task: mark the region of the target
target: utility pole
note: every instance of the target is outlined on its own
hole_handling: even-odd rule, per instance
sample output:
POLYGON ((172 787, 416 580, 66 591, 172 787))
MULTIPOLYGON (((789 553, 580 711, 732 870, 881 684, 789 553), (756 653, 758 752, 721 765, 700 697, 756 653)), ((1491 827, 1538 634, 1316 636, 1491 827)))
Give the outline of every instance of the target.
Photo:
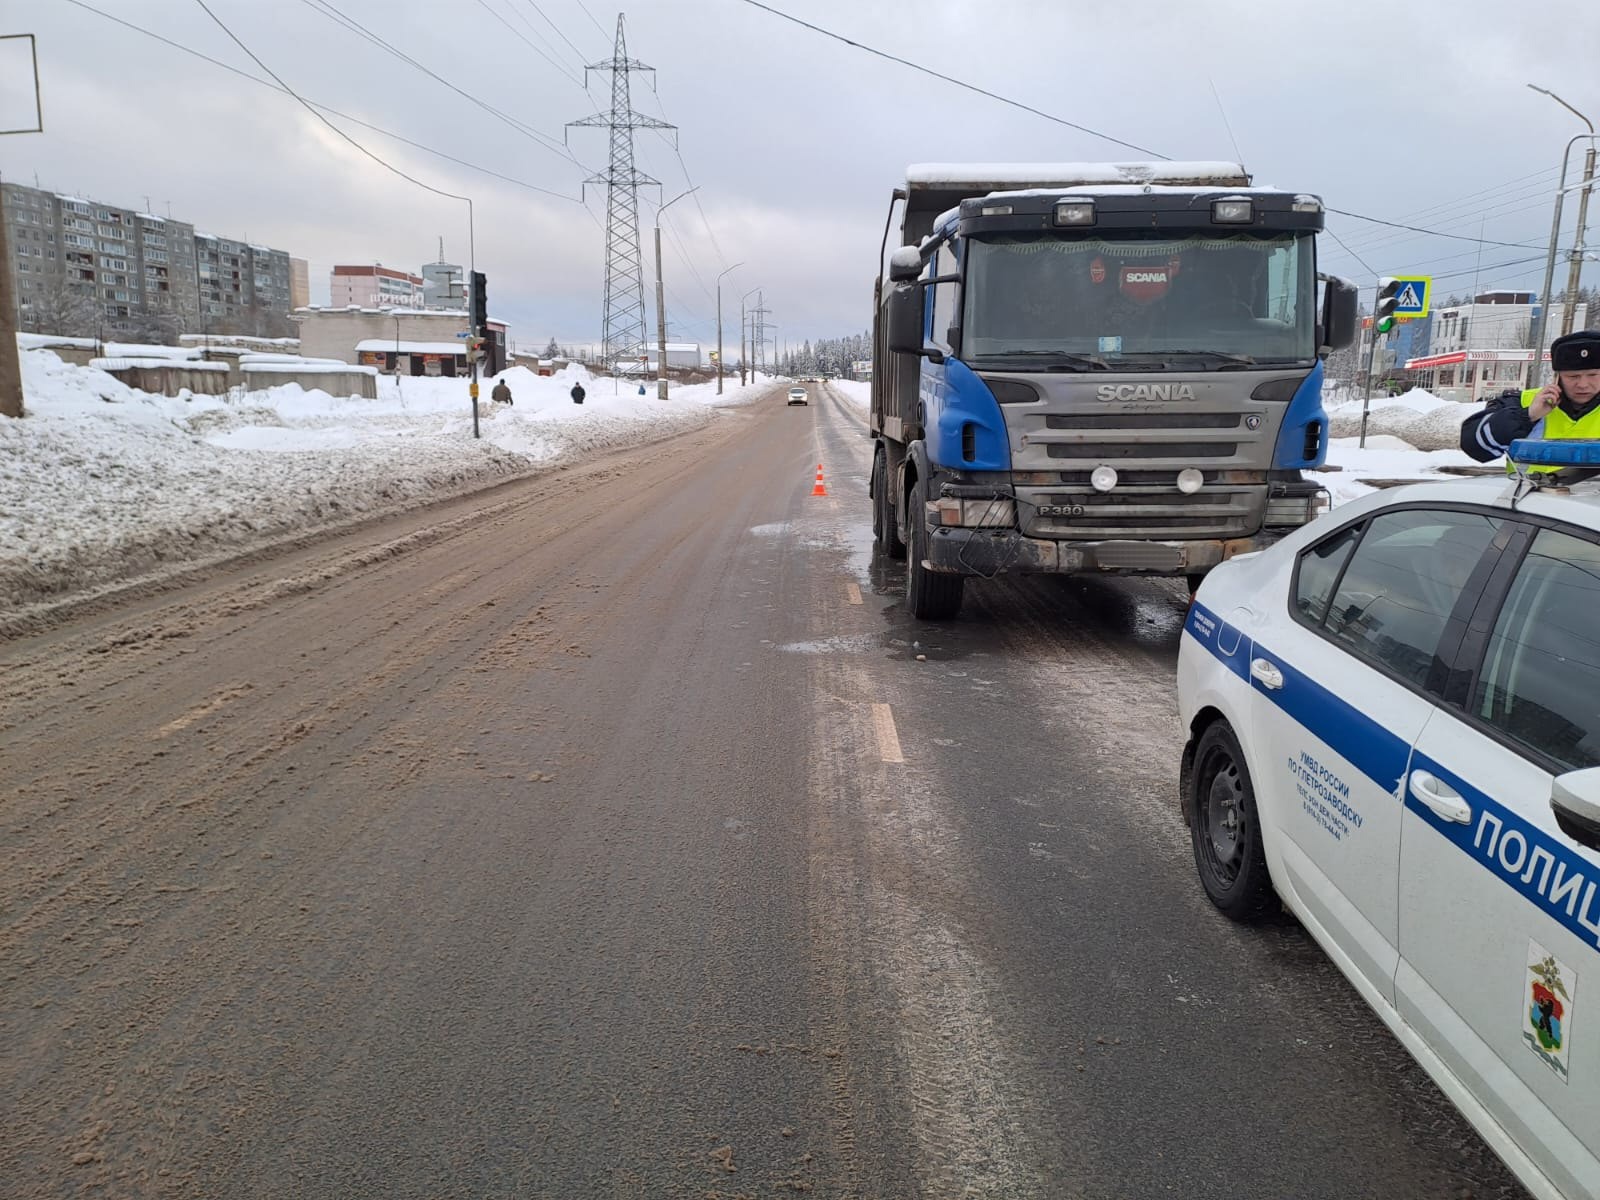
MULTIPOLYGON (((13 266, 5 224, 3 196, 0 196, 0 416, 18 418, 23 417, 23 396, 17 340, 18 308, 12 281, 13 266)), ((0 134, 17 134, 43 132, 42 104, 37 63, 36 42, 32 34, 5 35, 2 40, 27 40, 31 49, 35 89, 36 119, 32 128, 0 130, 0 134)))
POLYGON ((654 230, 654 242, 656 269, 656 304, 658 320, 658 368, 657 391, 658 399, 664 401, 668 398, 666 351, 666 322, 664 306, 664 288, 662 272, 661 235, 661 214, 673 203, 698 189, 692 187, 657 208, 654 230))
POLYGON ((1563 313, 1562 336, 1573 332, 1582 267, 1585 253, 1585 231, 1589 198, 1595 177, 1597 152, 1595 141, 1591 140, 1586 156, 1583 188, 1580 192, 1576 228, 1575 244, 1571 253, 1566 302, 1563 313))
POLYGON ((20 418, 23 414, 23 402, 19 354, 17 342, 17 306, 12 283, 12 266, 5 221, 3 196, 0 196, 0 417, 20 418))
MULTIPOLYGON (((745 303, 749 296, 756 293, 759 289, 752 289, 741 297, 741 325, 740 329, 741 345, 740 353, 741 363, 741 387, 746 386, 746 376, 749 359, 747 348, 747 336, 746 331, 747 311, 745 303)), ((750 377, 753 382, 753 368, 750 377)))
MULTIPOLYGON (((723 270, 716 278, 717 330, 717 394, 721 395, 723 391, 723 379, 724 375, 723 360, 722 316, 720 290, 721 280, 725 275, 743 265, 741 261, 723 270)), ((741 331, 741 349, 742 347, 742 329, 741 331)))

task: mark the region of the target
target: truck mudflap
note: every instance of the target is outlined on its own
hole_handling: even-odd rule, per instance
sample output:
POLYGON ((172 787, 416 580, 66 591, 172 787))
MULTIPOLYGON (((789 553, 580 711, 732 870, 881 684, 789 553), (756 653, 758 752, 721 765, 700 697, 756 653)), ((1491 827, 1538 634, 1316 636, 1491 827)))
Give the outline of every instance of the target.
POLYGON ((1036 573, 1102 573, 1180 576, 1201 573, 1237 555, 1261 550, 1291 530, 1287 528, 1246 538, 1159 542, 1127 540, 1091 541, 1060 541, 1027 537, 1016 530, 935 526, 930 529, 925 566, 936 572, 991 577, 1007 572, 1036 573))

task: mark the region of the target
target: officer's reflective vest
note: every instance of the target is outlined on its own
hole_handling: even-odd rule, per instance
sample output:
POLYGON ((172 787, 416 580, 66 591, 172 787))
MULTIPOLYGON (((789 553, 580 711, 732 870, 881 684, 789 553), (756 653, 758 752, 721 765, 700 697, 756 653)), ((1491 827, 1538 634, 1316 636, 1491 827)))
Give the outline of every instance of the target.
MULTIPOLYGON (((1552 410, 1527 435, 1529 439, 1563 440, 1568 439, 1600 440, 1600 405, 1576 421, 1559 407, 1552 410)), ((1520 400, 1523 407, 1529 409, 1542 388, 1525 389, 1521 394, 1520 400)), ((1529 465, 1522 468, 1529 473, 1552 473, 1562 468, 1555 466, 1529 465)), ((1516 475, 1516 467, 1508 458, 1506 466, 1508 475, 1516 475)))

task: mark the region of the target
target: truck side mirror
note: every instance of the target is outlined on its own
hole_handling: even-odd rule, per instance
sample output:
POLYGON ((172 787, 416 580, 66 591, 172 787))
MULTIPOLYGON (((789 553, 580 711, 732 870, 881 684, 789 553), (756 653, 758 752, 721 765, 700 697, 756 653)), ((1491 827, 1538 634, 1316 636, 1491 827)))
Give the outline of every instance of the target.
POLYGON ((887 328, 889 349, 894 352, 920 355, 924 354, 923 313, 925 290, 917 283, 901 282, 895 285, 888 298, 887 328))
POLYGON ((1322 325, 1319 352, 1320 356, 1348 347, 1356 341, 1358 329, 1358 291, 1353 283, 1341 277, 1333 277, 1328 280, 1324 296, 1322 325))
POLYGON ((1570 772, 1559 776, 1553 780, 1551 804, 1558 825, 1567 836, 1592 849, 1600 849, 1600 767, 1570 772))
POLYGON ((888 271, 891 282, 898 283, 915 280, 922 274, 924 266, 921 256, 916 247, 906 246, 897 249, 890 256, 888 271))

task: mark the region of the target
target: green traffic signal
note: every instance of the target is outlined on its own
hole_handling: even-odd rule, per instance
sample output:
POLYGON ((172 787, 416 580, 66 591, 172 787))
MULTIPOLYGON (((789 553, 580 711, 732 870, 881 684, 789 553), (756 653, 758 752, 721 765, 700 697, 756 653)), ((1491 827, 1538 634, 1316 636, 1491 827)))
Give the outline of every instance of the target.
POLYGON ((1386 316, 1379 319, 1376 326, 1379 333, 1387 334, 1393 330, 1397 323, 1397 318, 1393 316, 1386 316))

